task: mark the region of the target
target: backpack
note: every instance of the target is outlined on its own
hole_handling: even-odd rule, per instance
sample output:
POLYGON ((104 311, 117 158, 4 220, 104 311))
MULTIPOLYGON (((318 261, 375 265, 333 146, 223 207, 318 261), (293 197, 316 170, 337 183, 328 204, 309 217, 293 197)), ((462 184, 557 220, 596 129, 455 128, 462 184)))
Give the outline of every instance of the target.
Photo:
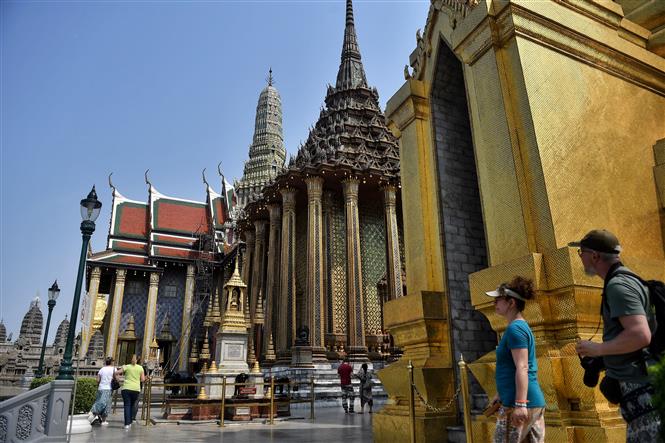
POLYGON ((650 344, 648 347, 649 354, 658 361, 665 356, 665 283, 657 280, 644 280, 640 277, 632 272, 619 270, 613 273, 612 277, 622 274, 630 276, 636 279, 644 285, 648 289, 649 297, 649 304, 654 318, 655 328, 652 332, 652 336, 650 344))

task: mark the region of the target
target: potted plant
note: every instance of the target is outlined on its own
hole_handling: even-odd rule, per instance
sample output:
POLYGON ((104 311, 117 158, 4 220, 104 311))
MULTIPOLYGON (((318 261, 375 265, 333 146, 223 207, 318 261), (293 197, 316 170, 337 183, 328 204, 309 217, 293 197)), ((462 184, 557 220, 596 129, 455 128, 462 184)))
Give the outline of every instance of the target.
POLYGON ((91 409, 96 399, 97 387, 97 381, 93 378, 77 378, 76 385, 75 396, 73 400, 74 403, 71 427, 71 434, 77 434, 91 432, 92 428, 88 420, 88 413, 91 409))

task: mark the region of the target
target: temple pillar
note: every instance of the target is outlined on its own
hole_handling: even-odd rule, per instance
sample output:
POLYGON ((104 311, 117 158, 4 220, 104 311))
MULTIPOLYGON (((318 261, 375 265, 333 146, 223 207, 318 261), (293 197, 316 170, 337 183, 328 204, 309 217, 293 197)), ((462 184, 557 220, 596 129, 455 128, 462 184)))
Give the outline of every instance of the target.
POLYGON ((247 283, 248 286, 243 296, 243 311, 247 328, 251 328, 250 314, 249 295, 251 290, 252 282, 251 274, 253 266, 253 262, 255 241, 255 235, 254 231, 245 231, 245 238, 246 246, 243 258, 242 273, 242 280, 247 283))
POLYGON ((95 267, 91 270, 90 281, 87 293, 88 301, 88 307, 85 313, 84 327, 82 331, 82 338, 80 355, 86 355, 91 337, 94 333, 94 320, 99 286, 101 275, 101 271, 100 267, 95 267))
POLYGON ((106 345, 106 356, 110 356, 116 359, 116 351, 118 335, 120 334, 120 326, 126 274, 126 269, 116 269, 116 273, 111 313, 109 324, 108 335, 106 345))
POLYGON ((323 278, 324 280, 323 237, 322 194, 324 178, 316 176, 304 179, 307 186, 308 198, 307 263, 307 287, 305 323, 309 329, 309 337, 314 360, 325 361, 325 350, 324 295, 323 278))
POLYGON ((383 188, 386 225, 388 269, 387 277, 388 296, 391 301, 403 296, 403 288, 401 258, 399 248, 399 235, 397 223, 396 206, 396 190, 394 186, 388 185, 383 188))
POLYGON ((268 223, 266 220, 254 220, 255 232, 255 242, 253 262, 252 281, 250 304, 251 334, 252 332, 254 346, 253 350, 256 358, 260 355, 261 345, 261 341, 262 319, 257 318, 257 311, 258 299, 265 295, 264 289, 265 276, 264 272, 266 256, 265 251, 265 236, 268 223))
POLYGON ((332 191, 325 191, 323 195, 322 205, 323 221, 323 275, 323 287, 324 299, 322 311, 324 314, 324 322, 326 342, 324 346, 334 352, 336 340, 334 335, 335 329, 335 322, 333 306, 334 306, 333 294, 331 284, 332 269, 331 252, 331 241, 332 235, 334 194, 332 191))
POLYGON ((282 197, 282 226, 280 271, 280 292, 277 329, 277 340, 278 358, 282 359, 287 357, 296 335, 295 310, 295 273, 296 247, 295 243, 296 215, 296 196, 297 190, 292 188, 284 188, 280 190, 282 197))
POLYGON ((350 358, 356 360, 367 360, 367 349, 365 345, 364 328, 364 304, 362 286, 362 273, 358 203, 358 196, 359 180, 354 178, 343 180, 343 187, 345 202, 346 236, 347 280, 348 308, 347 341, 347 352, 350 358))
POLYGON ((273 328, 274 316, 278 306, 277 301, 279 287, 278 282, 279 269, 278 266, 279 262, 280 246, 279 242, 281 231, 281 206, 278 204, 269 204, 268 208, 270 219, 268 245, 268 263, 266 279, 266 308, 265 323, 264 342, 266 345, 263 350, 265 352, 271 334, 274 334, 273 328))
POLYGON ((155 336, 155 326, 156 318, 157 300, 159 280, 160 276, 158 272, 150 272, 150 279, 147 304, 142 346, 142 361, 145 362, 150 354, 150 346, 155 336))
POLYGON ((188 372, 188 352, 190 348, 191 326, 191 313, 194 295, 195 279, 195 267, 192 263, 187 266, 185 288, 185 292, 183 304, 181 334, 178 358, 178 372, 188 372))
POLYGON ((250 301, 251 306, 250 311, 250 317, 253 325, 255 320, 256 312, 257 300, 262 291, 264 280, 265 248, 265 233, 268 221, 264 220, 254 220, 255 232, 255 238, 252 269, 252 279, 250 301))

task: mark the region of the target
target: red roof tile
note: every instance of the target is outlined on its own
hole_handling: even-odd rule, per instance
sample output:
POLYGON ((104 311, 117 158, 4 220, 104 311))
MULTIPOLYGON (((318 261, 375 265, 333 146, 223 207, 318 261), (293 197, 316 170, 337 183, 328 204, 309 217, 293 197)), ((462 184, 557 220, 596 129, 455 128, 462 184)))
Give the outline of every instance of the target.
POLYGON ((154 229, 182 233, 209 232, 210 228, 208 218, 206 212, 206 205, 194 203, 162 199, 158 199, 154 204, 154 229))

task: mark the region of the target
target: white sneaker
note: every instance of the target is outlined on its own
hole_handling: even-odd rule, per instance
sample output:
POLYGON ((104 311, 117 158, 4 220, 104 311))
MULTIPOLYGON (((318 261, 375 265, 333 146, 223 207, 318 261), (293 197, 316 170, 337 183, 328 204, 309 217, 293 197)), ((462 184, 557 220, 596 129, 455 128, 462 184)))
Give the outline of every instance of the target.
POLYGON ((87 419, 91 425, 96 419, 96 415, 91 412, 89 412, 87 419))
POLYGON ((125 425, 124 428, 125 430, 129 430, 130 429, 130 425, 125 425))
POLYGON ((105 426, 109 425, 109 422, 108 421, 105 421, 101 422, 102 427, 103 426, 105 426))

